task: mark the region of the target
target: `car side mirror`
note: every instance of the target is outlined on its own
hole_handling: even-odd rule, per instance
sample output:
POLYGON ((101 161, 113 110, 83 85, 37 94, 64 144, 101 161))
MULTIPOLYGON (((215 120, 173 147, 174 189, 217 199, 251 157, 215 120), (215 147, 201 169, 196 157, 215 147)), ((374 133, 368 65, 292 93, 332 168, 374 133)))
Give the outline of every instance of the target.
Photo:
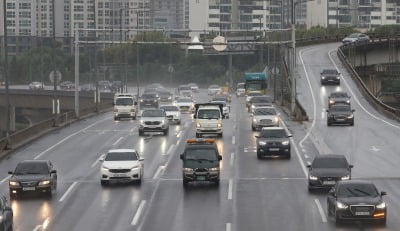
POLYGON ((310 169, 311 169, 312 166, 310 165, 305 166, 310 169))
POLYGON ((349 168, 353 168, 355 166, 353 165, 349 165, 349 168))
POLYGON ((222 160, 222 156, 220 154, 218 157, 219 162, 220 161, 222 160))
POLYGON ((51 170, 50 174, 51 173, 52 174, 56 174, 58 172, 55 170, 51 170))
POLYGON ((260 136, 256 135, 255 138, 260 138, 260 136))
POLYGON ((140 157, 142 158, 139 158, 139 161, 144 161, 144 158, 140 157))
POLYGON ((115 106, 115 103, 113 103, 111 104, 115 106))
POLYGON ((183 161, 183 157, 184 157, 182 153, 180 156, 181 161, 182 159, 183 161))
POLYGON ((333 197, 336 198, 336 196, 335 191, 331 190, 332 191, 329 191, 328 195, 333 197))
POLYGON ((194 114, 193 117, 195 119, 198 117, 194 114))
POLYGON ((384 191, 382 191, 381 194, 381 196, 384 196, 388 194, 384 191))
POLYGON ((8 174, 12 175, 14 173, 12 171, 8 171, 8 174))
POLYGON ((353 112, 355 112, 355 109, 350 110, 353 112))

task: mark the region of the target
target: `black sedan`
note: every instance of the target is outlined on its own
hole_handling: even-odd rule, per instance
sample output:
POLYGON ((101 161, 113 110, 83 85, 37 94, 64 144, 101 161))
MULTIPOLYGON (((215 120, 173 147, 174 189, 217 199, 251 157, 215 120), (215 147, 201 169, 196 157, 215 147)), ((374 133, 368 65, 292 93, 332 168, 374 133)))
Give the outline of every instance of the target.
POLYGON ((329 189, 336 184, 337 181, 344 180, 351 180, 351 168, 353 168, 353 165, 349 165, 347 160, 344 155, 329 154, 330 155, 320 155, 315 157, 311 165, 306 166, 309 168, 308 183, 308 190, 311 191, 314 189, 329 189))
POLYGON ((13 212, 5 196, 1 195, 0 196, 0 231, 12 231, 13 229, 13 212))
POLYGON ((331 190, 328 195, 327 202, 328 216, 334 216, 337 224, 339 224, 344 221, 377 221, 384 225, 386 224, 387 212, 387 206, 382 197, 387 194, 384 192, 379 192, 375 185, 373 183, 366 181, 356 181, 352 180, 350 181, 339 181, 331 190))
POLYGON ((291 135, 287 133, 285 129, 281 127, 263 127, 258 136, 256 136, 257 150, 257 158, 261 159, 263 157, 285 157, 289 159, 291 157, 290 146, 290 142, 289 138, 291 135))
POLYGON ((330 110, 326 110, 327 114, 327 126, 331 126, 333 124, 347 124, 351 126, 354 126, 354 109, 351 109, 350 105, 346 104, 334 104, 328 109, 330 110))
POLYGON ((332 105, 341 103, 345 104, 349 104, 350 106, 350 97, 346 92, 338 91, 336 92, 332 92, 328 98, 328 102, 329 108, 332 105))
POLYGON ((324 69, 320 74, 321 81, 321 85, 329 84, 333 84, 340 85, 340 76, 341 74, 335 69, 324 69))
POLYGON ((54 190, 55 192, 57 185, 57 173, 53 165, 50 161, 46 160, 25 160, 17 164, 14 172, 7 172, 12 175, 9 181, 10 198, 13 198, 20 194, 25 193, 35 192, 42 193, 46 193, 50 198, 54 190))

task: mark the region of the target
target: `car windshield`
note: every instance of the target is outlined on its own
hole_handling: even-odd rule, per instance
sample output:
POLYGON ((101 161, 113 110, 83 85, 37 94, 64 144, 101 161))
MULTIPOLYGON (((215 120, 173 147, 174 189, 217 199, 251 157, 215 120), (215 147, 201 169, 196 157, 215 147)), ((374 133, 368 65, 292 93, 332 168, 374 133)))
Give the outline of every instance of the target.
POLYGON ((258 97, 252 97, 250 101, 253 103, 269 103, 271 102, 270 98, 266 97, 262 97, 260 96, 258 97))
POLYGON ((179 98, 178 97, 177 102, 192 102, 192 100, 188 98, 179 98))
POLYGON ((162 92, 158 94, 161 96, 166 97, 168 97, 172 95, 172 94, 168 92, 162 92))
POLYGON ((144 110, 142 114, 142 117, 164 117, 164 110, 159 110, 159 109, 157 110, 144 110))
POLYGON ((162 109, 165 111, 179 111, 178 107, 174 106, 163 106, 159 108, 162 109))
POLYGON ((218 159, 217 157, 218 155, 215 149, 213 148, 198 148, 194 149, 187 149, 185 153, 185 159, 188 160, 202 160, 217 161, 218 159))
POLYGON ((336 98, 348 98, 348 97, 347 93, 343 92, 333 92, 335 93, 331 93, 331 97, 336 98))
POLYGON ((49 171, 47 163, 43 162, 38 162, 34 163, 30 162, 26 162, 24 163, 19 163, 16 168, 14 173, 17 175, 30 174, 49 174, 49 171))
POLYGON ((133 99, 131 98, 117 98, 116 101, 116 105, 123 106, 133 105, 133 99))
POLYGON ((365 196, 371 197, 375 197, 379 196, 379 194, 376 188, 373 184, 367 183, 354 183, 352 184, 343 184, 339 186, 338 193, 337 193, 339 197, 367 197, 365 196))
POLYGON ((210 85, 209 89, 210 88, 211 89, 215 89, 219 88, 219 85, 210 85))
POLYGON ((249 93, 248 96, 260 96, 263 94, 259 93, 249 93))
POLYGON ((323 69, 323 74, 338 74, 337 70, 332 69, 328 69, 328 71, 326 68, 324 71, 323 69))
POLYGON ((357 34, 351 34, 347 37, 350 38, 357 38, 361 35, 357 34))
POLYGON ((332 107, 331 105, 331 110, 334 111, 341 111, 345 112, 350 111, 350 107, 346 105, 333 105, 332 107))
POLYGON ((316 158, 313 162, 312 167, 315 168, 348 168, 348 164, 345 158, 327 158, 321 157, 323 158, 316 158))
POLYGON ((111 152, 107 154, 105 158, 105 161, 131 161, 138 160, 137 155, 135 152, 111 152))
POLYGON ((286 138, 287 136, 286 131, 283 129, 267 129, 265 130, 261 130, 260 134, 259 136, 263 138, 286 138))
POLYGON ((247 83, 247 88, 255 91, 256 90, 263 90, 263 84, 259 83, 249 83, 248 85, 247 83))
POLYGON ((198 113, 197 117, 200 119, 219 119, 220 117, 220 110, 216 109, 202 109, 198 111, 198 113))
POLYGON ((256 108, 254 111, 254 115, 275 115, 277 114, 274 108, 256 108))
POLYGON ((144 99, 152 99, 156 98, 156 95, 154 94, 143 94, 142 97, 144 99))

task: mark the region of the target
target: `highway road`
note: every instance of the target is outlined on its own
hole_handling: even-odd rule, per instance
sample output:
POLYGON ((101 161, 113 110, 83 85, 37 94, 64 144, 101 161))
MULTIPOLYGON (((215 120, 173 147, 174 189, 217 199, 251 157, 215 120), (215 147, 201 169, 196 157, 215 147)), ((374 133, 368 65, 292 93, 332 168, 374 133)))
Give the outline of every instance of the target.
MULTIPOLYGON (((334 52, 339 44, 335 43, 301 48, 299 52, 297 90, 311 121, 302 123, 291 121, 284 112, 280 111, 284 124, 293 135, 291 160, 258 160, 255 151, 255 132, 251 132, 251 120, 245 108, 244 98, 233 98, 230 118, 224 121, 224 137, 216 141, 223 157, 221 164, 221 182, 219 188, 206 184, 191 185, 186 191, 182 186, 182 163, 179 157, 183 150, 186 139, 195 137, 194 124, 189 114, 185 115, 181 125, 171 125, 169 136, 138 137, 138 121, 114 121, 112 113, 108 113, 80 121, 46 136, 24 147, 0 162, 0 193, 8 195, 7 171, 12 170, 19 161, 27 159, 50 159, 58 170, 58 193, 50 199, 39 197, 24 197, 11 202, 14 213, 14 230, 22 231, 31 230, 84 231, 135 230, 145 231, 154 230, 189 231, 220 230, 232 231, 253 230, 308 230, 398 230, 400 210, 399 170, 397 166, 400 161, 398 138, 400 134, 400 123, 384 118, 365 101, 348 74, 343 68, 334 52), (373 180, 381 190, 389 192, 385 198, 388 203, 388 219, 386 228, 358 223, 337 227, 332 219, 326 216, 326 193, 309 193, 307 189, 307 171, 305 167, 318 153, 323 154, 332 153, 345 154, 354 167, 353 178, 373 180), (100 156, 112 148, 136 148, 145 159, 145 175, 142 185, 126 184, 104 187, 100 186, 100 156), (351 94, 352 106, 355 110, 355 127, 340 126, 326 127, 326 110, 329 92, 340 89, 351 94), (344 75, 340 88, 333 86, 320 87, 319 74, 322 68, 336 68, 344 75)), ((207 91, 202 90, 195 97, 197 102, 208 101, 207 91)))

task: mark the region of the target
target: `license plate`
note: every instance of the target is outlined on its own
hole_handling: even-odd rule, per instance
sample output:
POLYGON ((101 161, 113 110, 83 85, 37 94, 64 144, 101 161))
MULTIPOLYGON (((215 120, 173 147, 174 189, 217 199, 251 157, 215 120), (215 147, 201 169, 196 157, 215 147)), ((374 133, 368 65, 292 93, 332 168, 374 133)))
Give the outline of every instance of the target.
POLYGON ((197 180, 202 181, 206 180, 205 179, 205 176, 199 176, 198 175, 197 180))
POLYGON ((34 191, 35 189, 35 187, 23 187, 23 191, 34 191))
POLYGON ((336 184, 336 181, 323 181, 323 184, 326 185, 332 185, 336 184))
POLYGON ((279 151, 279 148, 269 148, 269 151, 279 151))
POLYGON ((370 215, 370 213, 368 212, 355 212, 355 215, 359 216, 363 216, 370 215))
POLYGON ((127 175, 125 174, 114 174, 115 177, 125 177, 127 175))

